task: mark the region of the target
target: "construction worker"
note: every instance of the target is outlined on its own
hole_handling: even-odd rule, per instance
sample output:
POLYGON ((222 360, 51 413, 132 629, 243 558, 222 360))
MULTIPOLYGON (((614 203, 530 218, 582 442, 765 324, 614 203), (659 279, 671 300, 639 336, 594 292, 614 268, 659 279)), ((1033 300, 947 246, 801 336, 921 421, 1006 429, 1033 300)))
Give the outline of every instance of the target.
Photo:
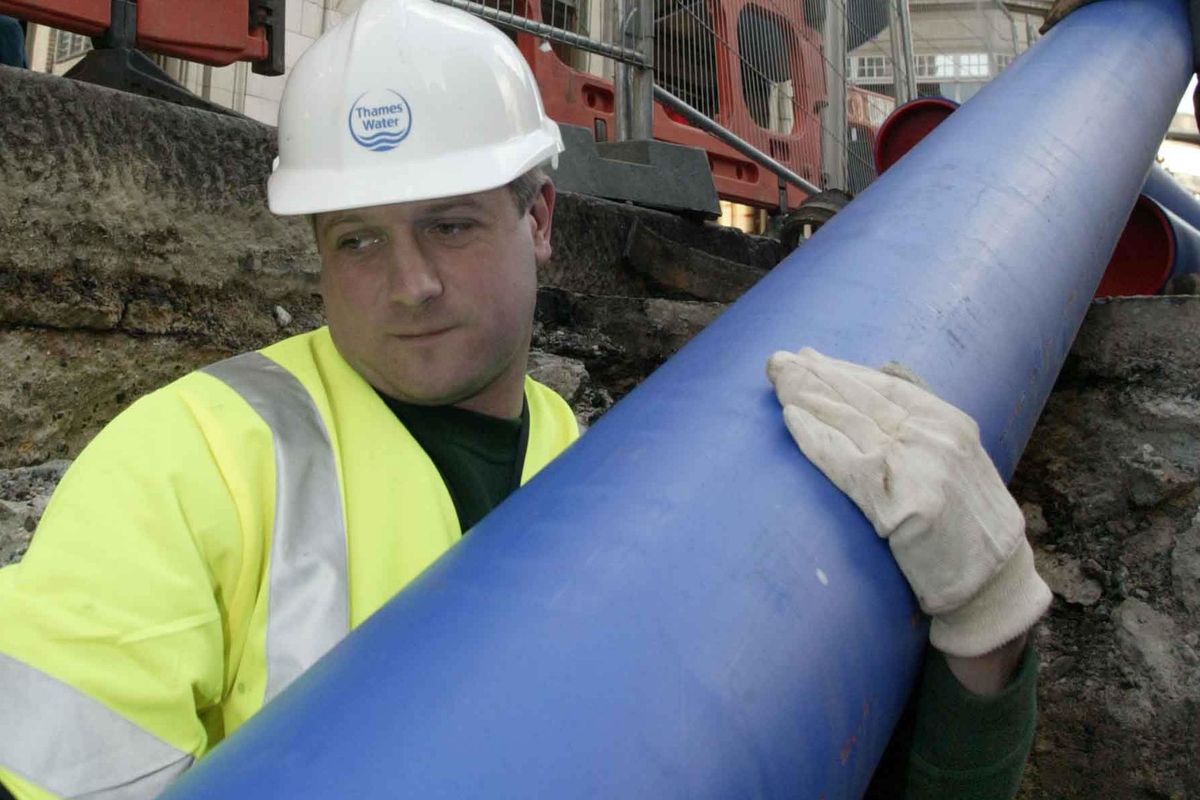
MULTIPOLYGON (((568 446, 579 433, 567 403, 524 375, 533 322, 537 266, 550 258, 555 189, 542 170, 563 149, 557 126, 546 117, 529 68, 509 38, 481 20, 426 0, 367 0, 344 24, 322 37, 293 68, 281 104, 278 161, 267 190, 274 213, 310 216, 322 263, 321 286, 329 326, 201 369, 133 403, 88 445, 61 482, 23 561, 0 572, 0 781, 17 800, 53 797, 151 798, 249 718, 447 549, 482 516, 568 446)), ((1020 516, 963 414, 900 379, 804 352, 774 357, 769 370, 800 446, 863 506, 892 547, 934 621, 934 644, 959 657, 931 656, 913 723, 896 741, 906 789, 881 787, 890 797, 1005 796, 1015 789, 1032 738, 1034 662, 1024 634, 1045 608, 1049 594, 1034 571, 1020 516), (844 420, 858 437, 864 415, 890 415, 907 403, 918 434, 917 449, 898 447, 896 466, 913 471, 883 498, 863 488, 884 465, 846 457, 819 426, 844 420)))
POLYGON ((25 44, 25 32, 20 22, 16 19, 8 16, 0 15, 0 65, 23 68, 27 67, 27 62, 25 44))
MULTIPOLYGON (((1055 0, 1047 13, 1039 32, 1045 35, 1064 18, 1081 8, 1098 1, 1096 0, 1055 0)), ((1192 36, 1194 61, 1196 74, 1200 76, 1200 0, 1189 0, 1187 5, 1192 36)), ((1195 119, 1200 123, 1200 88, 1193 89, 1193 106, 1195 119)))

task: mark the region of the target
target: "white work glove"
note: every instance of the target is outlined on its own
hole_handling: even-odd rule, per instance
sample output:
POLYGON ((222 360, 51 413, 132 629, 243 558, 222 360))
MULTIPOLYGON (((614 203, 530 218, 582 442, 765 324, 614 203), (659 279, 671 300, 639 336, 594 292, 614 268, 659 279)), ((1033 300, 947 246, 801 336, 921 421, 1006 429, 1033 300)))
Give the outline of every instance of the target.
POLYGON ((1024 535, 1024 517, 981 444, 977 424, 968 415, 906 379, 824 356, 807 347, 798 353, 777 352, 768 361, 768 373, 783 408, 787 427, 805 455, 862 510, 879 535, 885 538, 924 611, 932 617, 930 643, 949 655, 972 657, 990 652, 1028 630, 1045 611, 1051 600, 1050 590, 1035 570, 1032 551, 1024 535))

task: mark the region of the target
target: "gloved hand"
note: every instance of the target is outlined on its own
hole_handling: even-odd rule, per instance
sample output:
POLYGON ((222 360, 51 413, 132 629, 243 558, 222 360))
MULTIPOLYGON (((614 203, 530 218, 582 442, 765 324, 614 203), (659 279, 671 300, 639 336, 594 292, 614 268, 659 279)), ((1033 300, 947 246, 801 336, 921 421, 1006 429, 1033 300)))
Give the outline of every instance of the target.
POLYGON ((949 655, 972 657, 988 653, 1025 632, 1044 613, 1051 600, 1050 590, 1035 570, 1032 551, 1024 535, 1024 517, 980 443, 978 426, 969 416, 906 379, 828 357, 807 348, 797 353, 777 352, 768 361, 768 375, 782 404, 786 425, 804 454, 858 505, 880 536, 885 538, 924 611, 932 616, 931 644, 949 655))
POLYGON ((1044 35, 1060 21, 1078 8, 1096 1, 1097 0, 1056 0, 1047 14, 1039 32, 1044 35))

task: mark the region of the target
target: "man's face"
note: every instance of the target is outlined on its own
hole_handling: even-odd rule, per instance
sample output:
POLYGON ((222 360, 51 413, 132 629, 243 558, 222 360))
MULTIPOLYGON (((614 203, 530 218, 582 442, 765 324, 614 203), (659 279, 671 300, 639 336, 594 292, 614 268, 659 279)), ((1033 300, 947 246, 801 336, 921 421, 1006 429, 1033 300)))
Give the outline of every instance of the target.
POLYGON ((552 184, 546 183, 528 212, 519 211, 507 187, 460 197, 317 214, 314 224, 323 265, 321 288, 332 337, 341 355, 374 387, 398 399, 422 405, 455 405, 495 416, 512 417, 519 415, 536 297, 536 267, 550 258, 550 231, 555 194, 552 184))

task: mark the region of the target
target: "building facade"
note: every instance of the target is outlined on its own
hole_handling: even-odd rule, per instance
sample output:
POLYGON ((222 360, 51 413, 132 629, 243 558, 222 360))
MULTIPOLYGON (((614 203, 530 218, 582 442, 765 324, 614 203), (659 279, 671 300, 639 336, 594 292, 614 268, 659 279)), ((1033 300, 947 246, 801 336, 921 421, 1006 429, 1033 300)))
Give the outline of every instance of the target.
MULTIPOLYGON (((1050 5, 1050 1, 1014 3, 996 0, 911 0, 910 7, 913 67, 920 96, 942 96, 963 103, 1037 40, 1039 28, 1050 5)), ((893 26, 889 25, 851 51, 848 66, 849 82, 873 91, 894 96, 893 26)), ((857 23, 852 19, 847 22, 852 27, 857 23)))

